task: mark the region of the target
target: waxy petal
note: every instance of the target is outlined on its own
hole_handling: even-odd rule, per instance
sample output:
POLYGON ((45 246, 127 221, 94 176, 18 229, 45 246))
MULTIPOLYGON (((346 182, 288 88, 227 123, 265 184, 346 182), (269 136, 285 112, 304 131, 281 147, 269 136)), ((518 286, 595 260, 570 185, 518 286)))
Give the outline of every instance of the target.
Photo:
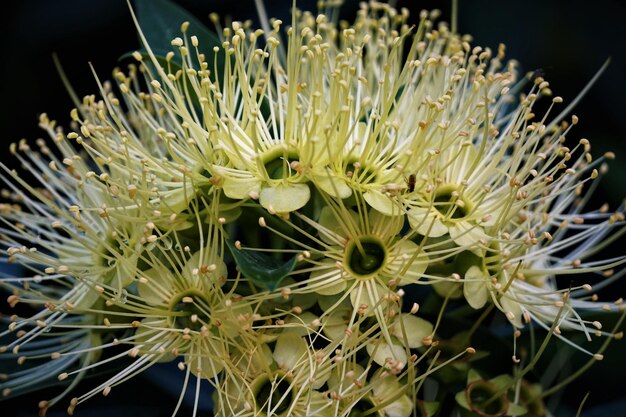
POLYGON ((374 362, 383 367, 388 368, 390 367, 389 359, 400 362, 406 366, 407 360, 406 348, 399 344, 389 344, 382 339, 377 339, 367 343, 366 350, 374 362))
POLYGON ((320 212, 318 224, 322 226, 319 230, 320 237, 327 243, 338 245, 343 245, 350 234, 350 230, 346 230, 345 225, 351 225, 353 229, 360 229, 360 218, 356 212, 339 207, 334 209, 326 205, 320 212), (339 212, 334 211, 339 209, 339 212))
POLYGON ((475 309, 480 309, 485 305, 489 298, 489 275, 477 266, 474 265, 469 268, 465 274, 465 280, 463 286, 463 293, 469 305, 475 309))
POLYGON ((431 237, 439 237, 448 233, 448 228, 443 224, 435 210, 421 207, 413 207, 407 212, 409 224, 413 230, 424 236, 431 237))
POLYGON ((522 307, 519 302, 516 301, 505 294, 499 299, 499 301, 504 313, 506 314, 510 322, 515 326, 519 328, 523 327, 522 318, 523 311, 522 307))
POLYGON ((223 190, 225 195, 230 198, 238 200, 246 199, 250 197, 250 193, 258 193, 261 188, 261 181, 253 177, 243 178, 224 177, 223 184, 223 190))
POLYGON ((378 211, 383 214, 390 216, 396 216, 404 214, 404 209, 399 205, 397 201, 379 191, 375 190, 370 190, 362 194, 363 198, 370 206, 378 211))
POLYGON ((415 282, 422 278, 425 271, 428 265, 428 259, 426 255, 420 252, 419 246, 414 242, 407 240, 403 240, 396 243, 392 252, 388 263, 384 271, 384 275, 388 276, 389 278, 398 280, 398 285, 404 285, 415 282))
POLYGON ((344 179, 337 176, 333 176, 331 172, 327 174, 319 174, 314 176, 313 181, 317 188, 336 198, 345 199, 352 195, 352 190, 347 184, 344 179))
POLYGON ((139 295, 145 303, 156 306, 169 304, 170 300, 173 295, 173 290, 172 285, 175 281, 174 277, 168 272, 162 269, 157 269, 153 268, 140 273, 140 279, 137 284, 137 288, 139 295))
POLYGON ((333 295, 338 294, 345 290, 347 286, 346 278, 349 277, 333 263, 327 263, 328 267, 323 269, 323 267, 312 272, 309 278, 307 286, 308 289, 320 295, 333 295))
POLYGON ((423 339, 432 335, 434 327, 431 323, 423 319, 410 314, 402 314, 397 316, 390 328, 390 334, 396 337, 401 341, 406 343, 410 348, 417 348, 423 346, 423 339))
POLYGON ((466 221, 455 221, 449 228, 450 235, 457 245, 467 247, 472 250, 480 250, 480 247, 490 240, 489 239, 480 226, 473 225, 466 221))
POLYGON ((307 351, 307 345, 304 339, 295 333, 287 332, 288 333, 283 333, 277 338, 275 347, 273 353, 273 357, 281 370, 288 371, 293 371, 300 363, 300 365, 306 361, 307 351))
POLYGON ((282 213, 288 213, 302 208, 310 200, 310 190, 308 184, 280 184, 273 187, 266 187, 262 188, 259 201, 262 206, 271 212, 282 213))

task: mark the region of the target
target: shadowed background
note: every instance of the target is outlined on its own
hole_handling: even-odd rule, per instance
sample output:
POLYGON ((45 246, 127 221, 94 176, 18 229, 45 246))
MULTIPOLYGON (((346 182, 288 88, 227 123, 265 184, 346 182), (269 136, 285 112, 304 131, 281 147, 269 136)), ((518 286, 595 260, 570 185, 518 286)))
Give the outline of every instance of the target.
MULTIPOLYGON (((498 0, 460 0, 459 31, 474 35, 474 45, 488 46, 495 50, 500 42, 507 44, 507 56, 520 61, 522 72, 541 69, 556 95, 562 96, 566 104, 572 100, 608 58, 612 59, 609 68, 574 111, 581 119, 570 135, 571 139, 590 138, 594 157, 611 150, 617 153, 590 209, 597 207, 607 200, 615 209, 626 195, 626 58, 622 39, 626 39, 626 6, 621 0, 571 1, 520 0, 503 2, 498 0)), ((44 112, 67 127, 72 104, 54 68, 51 55, 57 53, 72 84, 80 96, 98 92, 87 62, 92 63, 100 79, 108 79, 120 56, 140 47, 125 0, 28 0, 5 5, 3 35, 0 39, 2 58, 0 68, 0 143, 2 159, 6 163, 9 143, 25 138, 33 140, 43 135, 37 127, 37 115, 44 112)), ((172 411, 179 385, 171 382, 177 374, 168 370, 143 374, 112 392, 108 399, 97 398, 78 408, 77 415, 168 416, 172 411)), ((583 417, 626 415, 626 402, 622 389, 618 384, 618 375, 626 370, 624 342, 614 344, 605 361, 596 365, 589 374, 566 392, 563 413, 571 416, 586 392, 592 391, 583 417)), ((210 11, 232 16, 235 20, 257 19, 253 1, 213 0, 178 0, 177 2, 207 23, 210 11)), ((40 393, 0 404, 11 416, 35 416, 40 393)), ((397 1, 397 6, 410 8, 414 23, 420 9, 441 8, 444 20, 450 20, 450 1, 397 1)), ((268 14, 289 22, 291 1, 267 1, 268 14)), ((347 0, 341 16, 352 21, 359 2, 347 0)), ((300 0, 296 4, 303 9, 314 10, 316 1, 300 0)), ((607 257, 624 252, 624 244, 611 249, 607 257)), ((65 415, 61 406, 48 416, 65 415)), ((615 293, 626 294, 626 287, 623 283, 615 293)), ((183 410, 182 415, 190 415, 190 410, 183 410)))

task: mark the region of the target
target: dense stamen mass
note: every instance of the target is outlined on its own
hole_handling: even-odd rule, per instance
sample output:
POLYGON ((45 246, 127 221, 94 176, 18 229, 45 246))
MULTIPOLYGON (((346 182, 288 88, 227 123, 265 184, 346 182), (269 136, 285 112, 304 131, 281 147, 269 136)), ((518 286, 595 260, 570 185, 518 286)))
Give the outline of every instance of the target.
POLYGON ((129 361, 108 377, 84 380, 89 388, 69 401, 68 414, 93 396, 110 392, 139 373, 162 362, 175 361, 181 373, 181 395, 171 414, 202 415, 202 387, 211 385, 214 416, 341 417, 409 417, 415 415, 543 415, 548 406, 542 400, 579 376, 579 370, 557 382, 543 377, 540 366, 553 349, 545 349, 553 338, 589 356, 589 364, 603 358, 609 342, 623 337, 618 327, 626 314, 622 298, 601 304, 587 279, 600 289, 626 274, 626 255, 604 260, 598 253, 618 239, 626 224, 622 208, 611 213, 606 205, 590 210, 591 195, 612 153, 593 160, 589 141, 570 138, 579 117, 568 115, 578 98, 560 113, 554 113, 563 100, 552 96, 549 82, 540 76, 520 77, 515 62, 505 60, 504 44, 495 50, 470 45, 470 39, 437 19, 438 12, 422 12, 416 17, 379 1, 363 2, 353 23, 339 21, 338 1, 321 1, 319 14, 293 9, 290 24, 267 18, 261 1, 257 1, 263 29, 211 15, 219 40, 212 41, 196 20, 163 0, 145 3, 170 6, 161 18, 181 20, 157 34, 139 31, 143 49, 125 69, 115 69, 112 82, 96 80, 100 91, 76 101, 69 133, 43 114, 39 123, 51 140, 13 143, 9 150, 29 176, 1 164, 0 245, 3 261, 15 269, 0 276, 0 289, 6 290, 8 314, 0 316, 0 359, 18 363, 0 376, 0 394, 8 398, 49 383, 66 385, 40 406, 42 416, 87 377, 126 357, 129 361), (512 374, 497 374, 511 364, 488 365, 507 346, 511 349, 512 374), (622 312, 615 328, 602 327, 600 312, 622 312), (162 45, 163 32, 181 34, 162 45))

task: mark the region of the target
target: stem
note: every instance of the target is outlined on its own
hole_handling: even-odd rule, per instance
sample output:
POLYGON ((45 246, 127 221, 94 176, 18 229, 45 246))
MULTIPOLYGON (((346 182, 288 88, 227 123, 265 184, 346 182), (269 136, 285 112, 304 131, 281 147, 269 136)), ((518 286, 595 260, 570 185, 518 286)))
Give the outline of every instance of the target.
POLYGON ((458 30, 458 0, 452 0, 451 22, 451 30, 453 34, 457 34, 458 30))

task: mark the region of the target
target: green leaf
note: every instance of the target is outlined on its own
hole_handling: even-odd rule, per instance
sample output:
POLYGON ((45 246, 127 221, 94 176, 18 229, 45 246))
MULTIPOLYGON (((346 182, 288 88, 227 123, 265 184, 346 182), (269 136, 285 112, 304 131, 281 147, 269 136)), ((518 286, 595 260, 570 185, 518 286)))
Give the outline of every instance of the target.
POLYGON ((279 261, 263 253, 250 250, 238 250, 232 243, 227 240, 227 245, 240 271, 244 276, 255 284, 261 287, 272 291, 279 287, 281 282, 290 272, 294 270, 296 263, 296 256, 294 256, 286 262, 279 261))
MULTIPOLYGON (((171 42, 174 38, 183 36, 180 29, 183 22, 190 22, 186 34, 197 36, 199 43, 198 48, 199 52, 204 54, 211 69, 215 54, 212 47, 221 46, 221 42, 218 36, 207 28, 201 21, 184 9, 168 0, 136 0, 136 10, 140 27, 146 38, 151 49, 159 51, 175 51, 174 59, 179 65, 183 63, 177 48, 171 47, 171 42)), ((219 53, 217 68, 223 68, 223 55, 219 53)), ((194 51, 190 51, 190 56, 195 57, 194 51)))

